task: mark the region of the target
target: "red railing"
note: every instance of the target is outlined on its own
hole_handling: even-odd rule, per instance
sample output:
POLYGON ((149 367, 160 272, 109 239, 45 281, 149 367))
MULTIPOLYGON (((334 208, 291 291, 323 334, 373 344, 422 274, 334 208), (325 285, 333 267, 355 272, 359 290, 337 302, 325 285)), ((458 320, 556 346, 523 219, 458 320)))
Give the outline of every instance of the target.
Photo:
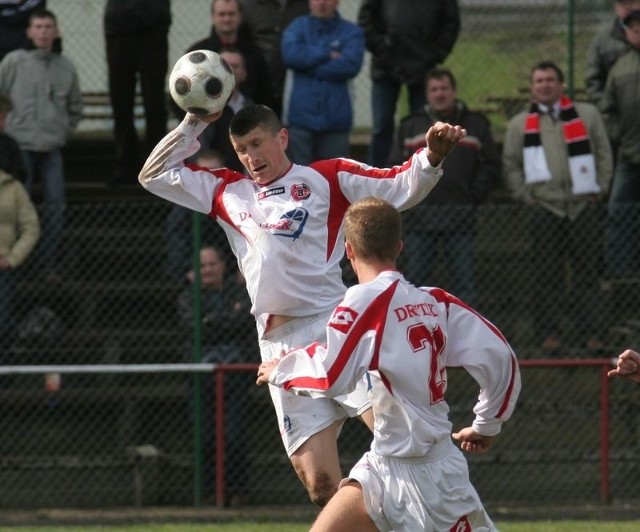
MULTIPOLYGON (((600 487, 600 500, 604 503, 610 503, 609 464, 609 379, 607 373, 615 363, 615 359, 607 358, 598 358, 594 359, 529 359, 519 360, 520 368, 533 367, 537 368, 570 367, 600 367, 600 487)), ((239 372, 250 371, 256 373, 258 368, 258 364, 246 364, 225 364, 217 365, 214 371, 216 386, 215 394, 216 408, 216 449, 224 449, 224 373, 229 372, 239 372)), ((215 495, 216 505, 220 507, 224 506, 225 492, 224 453, 217 451, 215 461, 215 482, 216 488, 215 495)))

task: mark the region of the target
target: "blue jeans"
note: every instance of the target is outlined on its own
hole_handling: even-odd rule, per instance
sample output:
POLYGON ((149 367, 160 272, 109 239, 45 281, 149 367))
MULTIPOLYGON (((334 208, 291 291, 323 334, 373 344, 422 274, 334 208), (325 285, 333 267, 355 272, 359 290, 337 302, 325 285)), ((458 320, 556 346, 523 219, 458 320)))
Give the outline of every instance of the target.
POLYGON ((288 126, 289 140, 287 152, 292 162, 302 165, 308 165, 315 161, 340 157, 349 157, 350 153, 349 130, 318 132, 296 126, 288 126))
POLYGON ((65 182, 62 156, 60 148, 47 152, 38 152, 23 150, 21 153, 25 169, 25 187, 31 196, 37 179, 42 182, 43 200, 41 211, 42 236, 38 246, 43 261, 42 270, 50 273, 55 272, 58 266, 58 254, 63 235, 64 223, 64 213, 66 202, 65 182))
POLYGON ((613 182, 608 204, 608 216, 606 232, 606 249, 607 273, 611 275, 629 275, 637 272, 638 263, 637 258, 638 239, 640 234, 640 164, 618 163, 615 168, 613 182))
MULTIPOLYGON (((389 81, 372 81, 371 102, 373 125, 372 137, 368 157, 370 165, 377 167, 388 167, 388 161, 393 141, 396 107, 402 84, 389 81)), ((409 109, 411 113, 416 112, 423 108, 426 102, 424 84, 407 85, 409 100, 409 109)))
POLYGON ((403 239, 404 243, 403 259, 405 275, 408 281, 417 286, 435 286, 445 289, 471 306, 476 305, 477 296, 474 269, 474 259, 473 255, 474 237, 472 233, 423 233, 406 233, 403 239), (448 283, 437 279, 434 274, 441 243, 448 274, 448 283))

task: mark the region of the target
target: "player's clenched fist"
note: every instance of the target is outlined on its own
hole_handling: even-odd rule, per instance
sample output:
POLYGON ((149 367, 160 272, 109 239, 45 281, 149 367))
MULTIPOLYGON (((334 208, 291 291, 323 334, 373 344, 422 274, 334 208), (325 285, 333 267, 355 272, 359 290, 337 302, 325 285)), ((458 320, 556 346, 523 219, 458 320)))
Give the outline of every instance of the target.
POLYGON ((615 369, 608 372, 608 377, 619 377, 636 382, 640 382, 640 354, 632 350, 628 349, 618 356, 615 369))
POLYGON ((459 141, 466 136, 467 132, 461 126, 453 125, 438 121, 431 126, 426 134, 427 156, 431 165, 436 166, 451 152, 459 141))
POLYGON ((272 371, 279 363, 279 359, 273 359, 270 361, 261 363, 257 372, 258 377, 256 383, 257 385, 268 384, 269 382, 269 377, 272 371))
POLYGON ((459 432, 452 434, 453 439, 459 442, 462 450, 473 453, 484 453, 490 448, 493 443, 494 437, 492 436, 485 436, 478 433, 471 427, 467 427, 460 430, 459 432))

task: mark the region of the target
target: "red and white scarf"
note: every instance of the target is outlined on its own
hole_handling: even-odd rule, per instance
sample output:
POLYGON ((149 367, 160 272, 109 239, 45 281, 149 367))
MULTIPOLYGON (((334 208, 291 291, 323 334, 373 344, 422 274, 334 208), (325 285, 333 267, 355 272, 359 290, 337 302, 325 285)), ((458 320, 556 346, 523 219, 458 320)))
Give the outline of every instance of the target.
MULTIPOLYGON (((569 168, 572 181, 572 191, 574 195, 594 193, 600 193, 601 189, 597 181, 597 175, 594 156, 593 156, 585 124, 578 115, 572 101, 564 95, 560 102, 560 119, 562 123, 564 138, 567 145, 569 157, 569 168)), ((540 130, 540 108, 533 102, 525 121, 524 134, 523 155, 525 182, 531 184, 550 181, 552 177, 547 162, 541 141, 540 130)))

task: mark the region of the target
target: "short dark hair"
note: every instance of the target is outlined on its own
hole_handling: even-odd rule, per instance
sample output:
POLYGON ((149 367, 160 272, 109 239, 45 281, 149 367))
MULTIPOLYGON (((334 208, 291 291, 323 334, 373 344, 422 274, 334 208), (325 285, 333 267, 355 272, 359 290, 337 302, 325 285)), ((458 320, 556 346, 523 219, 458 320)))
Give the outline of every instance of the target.
POLYGON ((229 133, 234 136, 243 136, 259 126, 263 127, 275 135, 281 130, 283 126, 275 112, 267 106, 258 104, 252 104, 242 108, 235 114, 231 120, 229 128, 229 133))
POLYGON ((564 76, 563 72, 557 64, 549 60, 545 60, 538 63, 531 69, 531 77, 534 71, 539 70, 553 70, 557 73, 558 79, 562 84, 564 81, 564 76))
POLYGON ((29 19, 29 26, 34 19, 49 18, 53 20, 57 26, 57 18, 55 14, 51 11, 44 8, 40 8, 35 10, 30 14, 29 19))
POLYGON ((453 74, 449 69, 442 67, 436 67, 427 71, 424 81, 425 87, 429 81, 433 79, 440 80, 444 78, 448 78, 450 82, 453 89, 456 90, 456 80, 453 74))

